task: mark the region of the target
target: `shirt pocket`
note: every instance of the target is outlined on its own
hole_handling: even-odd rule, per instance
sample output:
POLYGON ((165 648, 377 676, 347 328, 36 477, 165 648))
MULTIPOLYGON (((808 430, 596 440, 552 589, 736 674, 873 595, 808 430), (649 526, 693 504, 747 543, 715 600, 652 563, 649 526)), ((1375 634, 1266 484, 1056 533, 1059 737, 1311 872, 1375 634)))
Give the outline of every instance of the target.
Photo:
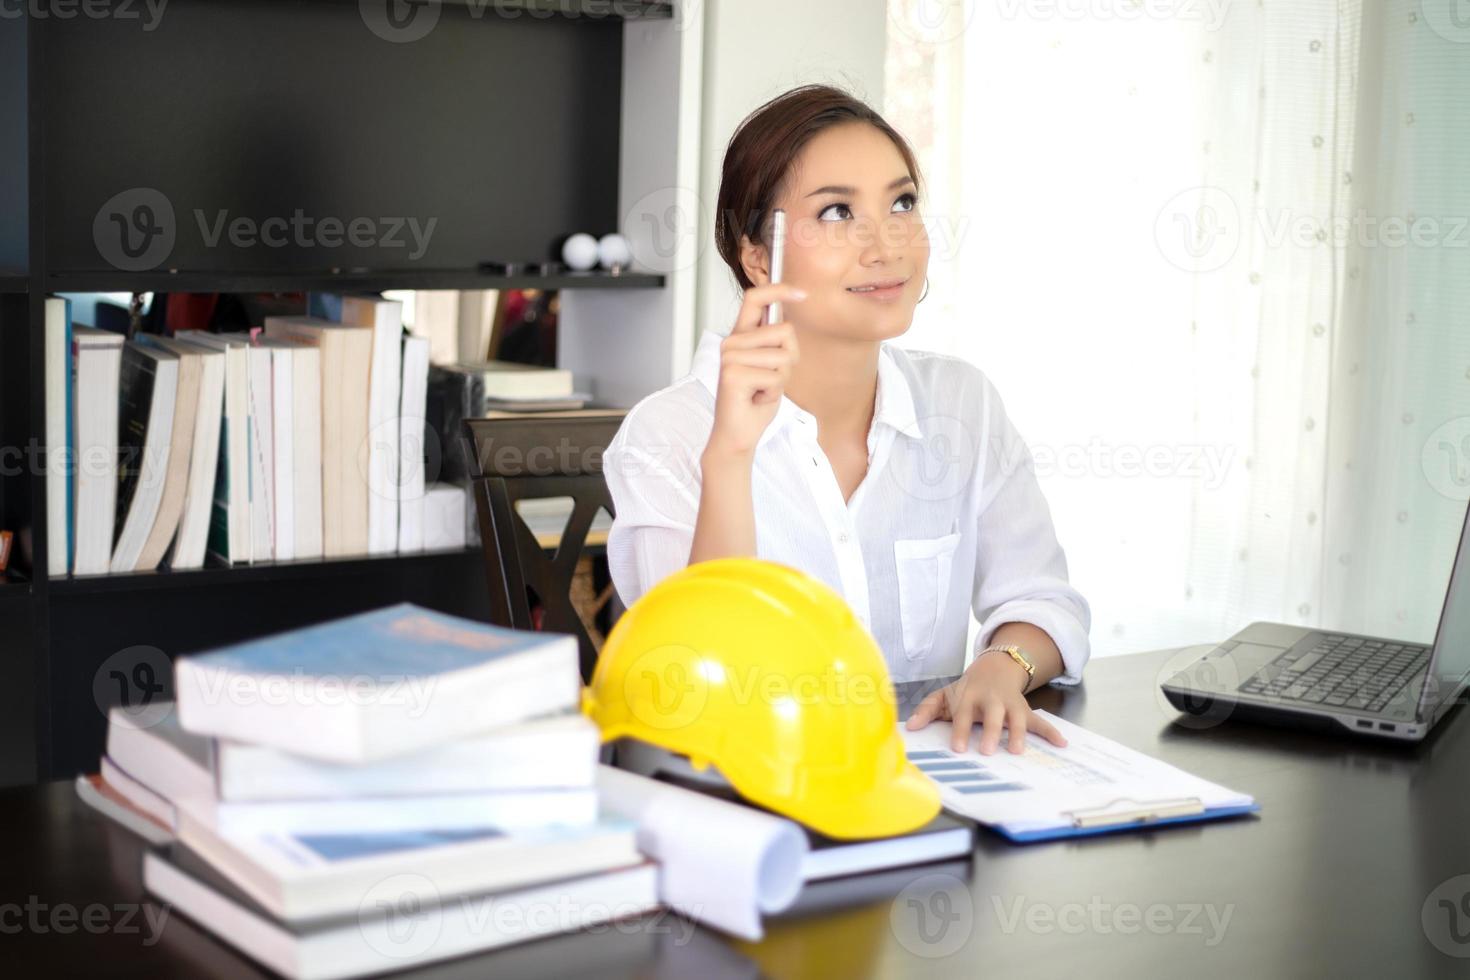
POLYGON ((896 540, 894 544, 902 635, 906 657, 911 660, 920 659, 929 652, 948 596, 955 555, 961 535, 957 532, 936 538, 896 540))

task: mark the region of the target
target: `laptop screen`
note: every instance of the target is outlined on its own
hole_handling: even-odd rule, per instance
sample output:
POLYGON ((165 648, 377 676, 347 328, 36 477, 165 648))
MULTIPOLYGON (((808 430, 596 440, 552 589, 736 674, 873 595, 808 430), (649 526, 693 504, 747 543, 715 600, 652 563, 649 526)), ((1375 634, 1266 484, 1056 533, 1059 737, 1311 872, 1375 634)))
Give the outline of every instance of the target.
POLYGON ((1454 563, 1437 632, 1429 669, 1430 673, 1422 692, 1418 716, 1427 721, 1433 720, 1447 701, 1456 695, 1470 670, 1470 511, 1467 516, 1454 563))

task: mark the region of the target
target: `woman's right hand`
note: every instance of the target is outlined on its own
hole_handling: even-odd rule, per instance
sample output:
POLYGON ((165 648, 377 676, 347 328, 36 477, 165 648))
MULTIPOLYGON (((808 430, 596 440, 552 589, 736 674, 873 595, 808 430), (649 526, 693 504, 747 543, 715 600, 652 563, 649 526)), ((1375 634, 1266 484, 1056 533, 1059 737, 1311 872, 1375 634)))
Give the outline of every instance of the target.
POLYGON ((751 457, 762 434, 774 417, 799 354, 793 326, 788 322, 760 325, 767 306, 774 302, 798 302, 806 298, 805 291, 785 283, 751 287, 745 291, 737 319, 730 333, 721 343, 721 364, 717 388, 714 424, 705 453, 727 457, 751 457))

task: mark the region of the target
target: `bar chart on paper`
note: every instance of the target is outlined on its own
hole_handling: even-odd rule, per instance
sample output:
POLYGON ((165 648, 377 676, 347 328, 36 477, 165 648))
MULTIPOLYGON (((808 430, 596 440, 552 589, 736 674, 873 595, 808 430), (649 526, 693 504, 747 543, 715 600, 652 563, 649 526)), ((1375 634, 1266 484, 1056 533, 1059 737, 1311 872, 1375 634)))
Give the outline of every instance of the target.
POLYGON ((1017 841, 1042 840, 1155 824, 1210 819, 1254 811, 1259 808, 1250 796, 1232 791, 1092 733, 1044 711, 1036 712, 1057 726, 1069 744, 1058 748, 1033 733, 1026 739, 1024 752, 1010 753, 1006 735, 1002 735, 1001 750, 986 757, 972 750, 956 753, 950 749, 951 724, 939 721, 913 732, 900 725, 909 761, 938 785, 945 808, 978 821, 1017 841))

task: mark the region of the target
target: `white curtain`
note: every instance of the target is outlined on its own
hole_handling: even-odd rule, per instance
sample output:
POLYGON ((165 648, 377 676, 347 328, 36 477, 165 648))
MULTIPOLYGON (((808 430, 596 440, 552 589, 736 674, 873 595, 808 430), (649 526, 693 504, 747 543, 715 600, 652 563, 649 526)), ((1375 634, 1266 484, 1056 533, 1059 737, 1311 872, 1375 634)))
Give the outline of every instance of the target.
POLYGON ((933 250, 930 292, 905 343, 965 355, 993 378, 1032 448, 1075 582, 1093 604, 1095 656, 1215 641, 1258 619, 1431 640, 1470 491, 1470 2, 1456 0, 891 0, 885 114, 915 142, 928 183, 927 219, 933 250))

